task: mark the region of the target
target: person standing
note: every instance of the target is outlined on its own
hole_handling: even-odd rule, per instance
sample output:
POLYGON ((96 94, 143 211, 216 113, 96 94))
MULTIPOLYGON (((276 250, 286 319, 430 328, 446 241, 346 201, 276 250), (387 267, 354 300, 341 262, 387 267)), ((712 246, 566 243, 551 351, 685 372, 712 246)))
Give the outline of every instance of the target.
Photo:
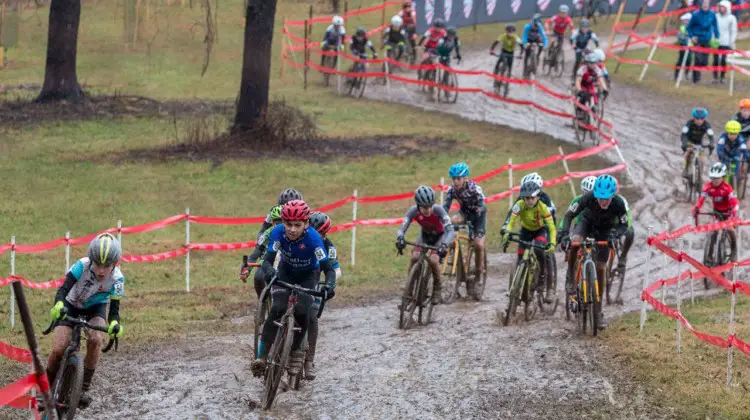
MULTIPOLYGON (((736 39, 738 30, 736 17, 731 13, 732 7, 730 0, 721 0, 718 5, 718 12, 716 16, 719 33, 719 45, 718 49, 729 52, 735 48, 736 39)), ((716 83, 718 82, 723 84, 726 73, 726 66, 727 54, 714 54, 713 61, 713 67, 719 66, 723 67, 721 71, 714 70, 713 75, 713 82, 716 83)))
MULTIPOLYGON (((709 48, 712 38, 719 38, 718 24, 715 13, 710 10, 710 0, 703 0, 700 9, 693 13, 690 21, 687 26, 688 34, 696 47, 709 48)), ((707 66, 708 62, 708 53, 697 51, 695 53, 695 67, 707 66)), ((693 83, 699 83, 701 76, 700 71, 693 70, 693 83)))

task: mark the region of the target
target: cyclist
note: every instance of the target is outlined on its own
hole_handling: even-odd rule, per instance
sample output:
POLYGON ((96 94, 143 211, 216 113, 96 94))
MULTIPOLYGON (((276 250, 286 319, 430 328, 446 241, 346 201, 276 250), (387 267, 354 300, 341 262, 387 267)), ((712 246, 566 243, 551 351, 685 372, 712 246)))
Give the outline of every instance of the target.
POLYGON ((439 41, 445 37, 447 33, 445 28, 445 24, 443 20, 439 18, 434 20, 432 27, 428 29, 418 42, 418 46, 422 46, 424 43, 424 50, 425 48, 423 59, 433 52, 434 55, 434 51, 437 47, 439 41))
MULTIPOLYGON (((600 175, 595 181, 593 191, 585 194, 576 202, 571 205, 565 215, 562 228, 559 232, 558 242, 568 253, 568 268, 566 278, 566 292, 571 295, 575 293, 574 274, 576 267, 578 248, 571 246, 571 241, 579 242, 586 238, 591 237, 598 241, 610 241, 616 237, 623 236, 631 226, 628 216, 628 209, 627 202, 617 194, 618 188, 617 181, 612 175, 600 175), (571 221, 580 215, 582 216, 574 231, 570 232, 571 221)), ((606 265, 609 255, 609 248, 600 246, 595 256, 598 285, 601 294, 604 290, 606 279, 606 265)), ((602 312, 601 298, 595 305, 595 311, 598 329, 604 329, 607 325, 602 312)))
MULTIPOLYGON (((451 52, 455 50, 457 60, 459 65, 462 59, 460 51, 460 41, 457 36, 456 28, 451 26, 446 29, 446 36, 438 42, 436 50, 439 56, 439 61, 443 66, 450 67, 451 57, 451 52)), ((447 77, 447 73, 446 71, 445 77, 447 77)))
POLYGON ((739 122, 732 120, 725 125, 725 132, 721 135, 717 145, 717 157, 721 163, 725 164, 730 169, 732 162, 736 162, 735 167, 735 179, 739 179, 741 162, 748 159, 750 156, 746 143, 746 139, 740 133, 742 127, 739 122))
MULTIPOLYGON (((685 158, 682 176, 688 179, 688 173, 689 165, 692 159, 693 147, 688 147, 694 145, 702 145, 709 148, 709 157, 712 153, 714 148, 714 132, 711 127, 711 124, 706 120, 709 114, 707 109, 700 107, 692 109, 692 119, 687 121, 683 127, 681 133, 681 145, 683 153, 685 153, 685 158), (703 140, 704 136, 708 136, 708 142, 704 144, 703 140)), ((703 156, 701 155, 702 163, 705 164, 703 156)))
MULTIPOLYGON (((694 217, 698 217, 697 216, 706 199, 710 199, 712 203, 714 211, 721 213, 728 218, 735 218, 739 209, 739 201, 732 186, 725 181, 725 177, 727 173, 727 166, 722 163, 718 162, 712 165, 709 170, 709 175, 710 181, 705 184, 701 195, 692 210, 694 217)), ((727 228, 727 231, 731 237, 733 243, 736 243, 735 232, 734 228, 727 228)))
POLYGON ((471 225, 470 235, 473 239, 473 244, 475 251, 475 265, 476 269, 475 278, 479 279, 481 274, 485 272, 484 261, 484 247, 486 227, 486 208, 482 188, 473 181, 468 179, 471 170, 466 163, 462 162, 450 166, 449 175, 452 180, 452 186, 448 189, 443 206, 444 210, 448 213, 454 198, 460 203, 460 213, 452 217, 452 222, 456 224, 467 223, 471 225))
MULTIPOLYGON (((314 212, 310 214, 309 221, 310 225, 321 235, 329 259, 336 274, 333 284, 327 284, 331 290, 335 289, 337 280, 341 278, 342 272, 337 257, 336 247, 327 236, 331 226, 331 220, 325 213, 319 212, 314 212)), ((310 380, 314 380, 316 376, 316 371, 314 361, 316 346, 318 335, 318 319, 317 315, 322 301, 320 297, 314 297, 308 330, 308 347, 305 358, 305 379, 310 380)))
MULTIPOLYGON (((287 188, 281 192, 277 200, 277 204, 282 206, 288 202, 294 200, 302 200, 303 198, 302 194, 294 188, 287 188)), ((262 225, 260 230, 257 235, 257 240, 260 241, 261 236, 265 233, 267 229, 273 226, 273 220, 272 215, 270 210, 262 225)))
POLYGON ((367 58, 367 49, 370 50, 374 59, 378 57, 375 49, 371 40, 367 37, 367 33, 365 27, 358 27, 355 33, 355 36, 350 39, 349 44, 350 50, 353 56, 365 59, 367 58))
MULTIPOLYGON (((557 224, 556 213, 556 207, 553 202, 550 196, 546 192, 542 190, 544 181, 542 177, 537 173, 535 172, 530 174, 525 175, 521 180, 520 184, 521 188, 526 182, 533 182, 540 188, 540 192, 539 197, 540 201, 546 205, 550 212, 552 216, 554 225, 557 224)), ((508 212, 505 219, 502 229, 506 229, 506 230, 512 214, 512 208, 508 212)))
MULTIPOLYGON (((282 211, 282 224, 277 226, 272 230, 269 241, 271 245, 266 252, 261 267, 266 275, 266 280, 270 281, 277 276, 281 280, 309 289, 316 288, 321 270, 325 275, 327 298, 332 298, 336 292, 329 286, 335 283, 335 272, 329 259, 321 235, 314 229, 310 228, 308 220, 310 213, 308 205, 303 200, 293 200, 284 204, 282 211), (277 253, 282 255, 277 271, 273 266, 277 253)), ((271 290, 273 303, 270 313, 265 322, 261 339, 259 341, 257 358, 251 366, 254 376, 264 376, 266 361, 271 345, 275 339, 278 328, 276 323, 285 313, 291 291, 275 285, 271 290)), ((304 352, 301 345, 309 324, 309 320, 313 301, 311 295, 300 293, 294 309, 294 315, 299 331, 295 331, 290 362, 288 367, 290 375, 298 374, 304 361, 304 352)))
POLYGON ((599 40, 596 34, 591 29, 589 19, 582 19, 580 23, 580 28, 572 31, 572 33, 570 41, 575 50, 576 57, 573 69, 573 77, 575 78, 580 63, 584 56, 588 51, 588 46, 590 42, 593 42, 596 47, 599 48, 599 40))
POLYGON ((601 69, 598 65, 598 59, 597 55, 593 53, 589 53, 584 60, 586 64, 577 71, 575 85, 578 100, 581 104, 589 106, 594 113, 598 104, 597 85, 601 88, 603 97, 606 98, 608 94, 608 88, 601 69), (593 98, 593 103, 589 105, 589 98, 593 98))
POLYGON ((603 76, 608 87, 611 86, 609 76, 608 70, 606 68, 606 54, 602 48, 596 48, 593 53, 597 56, 598 62, 598 67, 602 70, 603 76))
MULTIPOLYGON (((108 335, 113 338, 122 336, 123 329, 119 322, 120 301, 124 295, 124 277, 118 265, 122 255, 121 244, 112 234, 104 233, 95 237, 89 244, 87 256, 76 261, 67 273, 64 282, 55 295, 55 303, 50 312, 52 319, 57 322, 54 332, 52 349, 49 356, 47 368, 47 377, 54 381, 62 357, 71 339, 72 325, 62 317, 64 311, 71 318, 83 318, 93 325, 102 326, 109 324, 108 335)), ((104 333, 88 329, 82 387, 83 393, 78 404, 83 408, 89 406, 92 400, 88 392, 91 387, 93 376, 99 360, 104 333)))
POLYGON ((516 26, 512 24, 506 25, 506 33, 500 36, 497 40, 493 42, 490 48, 490 55, 495 55, 494 51, 497 45, 501 43, 501 53, 495 65, 494 73, 497 74, 501 62, 505 60, 507 64, 508 74, 512 74, 512 69, 514 58, 514 54, 516 46, 522 44, 522 40, 516 33, 516 26))
MULTIPOLYGON (((397 233, 396 248, 400 251, 405 248, 405 235, 412 221, 416 221, 422 228, 421 233, 417 239, 416 243, 439 247, 438 256, 430 252, 429 263, 433 276, 433 287, 432 304, 442 304, 442 289, 441 276, 438 257, 444 258, 450 245, 455 237, 453 226, 446 210, 435 202, 435 194, 432 188, 422 185, 416 189, 414 197, 416 204, 408 209, 402 225, 397 233)), ((412 254, 409 269, 417 262, 420 256, 420 248, 414 247, 412 254)))
POLYGON ((547 31, 554 36, 553 45, 562 46, 568 28, 570 28, 571 32, 575 31, 575 26, 573 21, 569 14, 569 6, 563 4, 559 6, 558 13, 554 16, 547 20, 546 25, 547 31))
MULTIPOLYGON (((680 19, 682 23, 677 34, 677 45, 684 47, 692 46, 692 44, 687 32, 687 26, 693 15, 689 12, 682 15, 680 19)), ((691 67, 692 63, 693 53, 689 50, 679 50, 675 71, 674 69, 674 79, 676 82, 683 65, 683 59, 685 67, 691 67), (687 58, 684 54, 688 54, 687 58)), ((686 69, 686 75, 689 70, 686 69)))
MULTIPOLYGON (((344 26, 344 19, 340 16, 337 15, 332 18, 332 23, 327 28, 320 46, 323 51, 336 50, 344 50, 344 41, 346 36, 346 32, 344 26)), ((323 66, 326 55, 321 55, 321 66, 323 66)), ((338 56, 334 57, 337 61, 338 56)))
POLYGON ((742 134, 747 138, 750 134, 750 98, 740 100, 740 111, 735 115, 734 119, 740 123, 742 127, 742 134))
MULTIPOLYGON (((533 241, 537 244, 547 246, 548 252, 554 252, 556 236, 556 229, 550 209, 539 199, 542 192, 540 187, 536 182, 529 180, 521 185, 520 198, 512 205, 510 221, 500 230, 503 237, 503 246, 508 245, 508 233, 513 231, 517 222, 520 224, 520 239, 526 241, 533 241)), ((545 253, 537 249, 533 249, 540 264, 539 286, 547 285, 544 299, 546 303, 552 303, 556 294, 554 287, 554 280, 551 275, 547 276, 547 259, 545 253)), ((518 261, 520 261, 526 248, 526 245, 519 244, 518 251, 518 261)))
POLYGON ((537 53, 537 58, 539 57, 543 49, 547 48, 548 44, 548 39, 541 18, 541 14, 537 13, 532 17, 532 22, 527 23, 524 27, 522 38, 522 45, 524 48, 524 61, 528 59, 531 44, 538 44, 539 46, 537 53))
POLYGON ((382 43, 385 49, 392 48, 398 51, 397 55, 394 59, 400 60, 405 51, 405 44, 407 37, 406 31, 402 27, 403 22, 401 16, 396 15, 391 18, 391 25, 384 31, 382 43))
MULTIPOLYGON (((581 188, 582 194, 577 196, 570 202, 569 207, 579 202, 584 195, 593 191, 594 186, 597 176, 590 176, 583 178, 580 188, 581 188)), ((579 214, 573 221, 571 225, 574 227, 580 223, 581 217, 579 214)), ((557 225, 559 230, 563 230, 564 221, 563 217, 557 225)))
MULTIPOLYGON (((277 205, 271 209, 269 215, 272 221, 272 226, 265 230, 265 231, 258 239, 251 255, 247 257, 247 262, 254 263, 260 259, 262 260, 269 244, 270 235, 273 228, 281 223, 281 213, 283 206, 277 205)), ((265 282, 265 275, 262 270, 256 270, 254 277, 254 287, 256 292, 256 296, 259 298, 266 285, 265 282)), ((252 269, 243 264, 240 271, 240 280, 244 283, 246 282, 252 269)))
POLYGON ((411 1, 407 1, 402 4, 402 9, 397 15, 401 17, 405 31, 406 31, 408 40, 412 49, 415 49, 416 43, 416 14, 412 7, 411 1))

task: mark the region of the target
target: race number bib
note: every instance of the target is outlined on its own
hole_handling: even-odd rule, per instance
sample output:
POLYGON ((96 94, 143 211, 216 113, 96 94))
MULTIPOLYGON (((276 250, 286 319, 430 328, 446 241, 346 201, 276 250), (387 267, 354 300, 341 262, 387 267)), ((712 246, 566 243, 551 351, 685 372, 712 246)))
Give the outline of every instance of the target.
POLYGON ((319 247, 315 249, 314 253, 317 260, 320 261, 326 258, 325 250, 323 248, 319 247))

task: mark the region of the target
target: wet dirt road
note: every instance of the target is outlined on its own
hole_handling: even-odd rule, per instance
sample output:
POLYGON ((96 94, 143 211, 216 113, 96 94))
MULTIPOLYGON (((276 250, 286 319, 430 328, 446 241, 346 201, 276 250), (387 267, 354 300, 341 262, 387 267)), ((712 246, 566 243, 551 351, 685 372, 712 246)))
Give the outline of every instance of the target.
MULTIPOLYGON (((673 411, 650 398, 647 390, 609 363, 604 340, 578 337, 572 323, 565 322, 562 307, 553 318, 500 328, 495 311, 506 306, 507 274, 511 267, 512 255, 492 255, 490 278, 483 302, 460 302, 440 307, 436 324, 403 332, 396 329, 396 300, 359 308, 330 309, 323 318, 318 353, 319 377, 297 393, 283 393, 270 413, 253 408, 261 393, 261 382, 251 377, 248 370, 251 336, 188 340, 174 346, 155 347, 152 352, 126 350, 103 359, 108 368, 100 371, 94 395, 99 402, 82 414, 82 418, 134 418, 173 419, 196 418, 534 418, 673 418, 673 411)), ((690 221, 689 204, 676 196, 681 189, 678 135, 692 104, 678 104, 643 90, 618 84, 615 79, 612 96, 607 103, 607 118, 615 121, 615 133, 642 197, 631 202, 638 237, 630 255, 623 306, 605 308, 608 318, 640 308, 640 289, 648 254, 644 242, 648 225, 662 231, 665 220, 672 228, 690 221)), ((392 86, 391 100, 529 130, 527 108, 495 103, 480 96, 462 95, 455 105, 433 104, 413 86, 392 86)), ((538 130, 573 143, 573 130, 564 119, 537 115, 538 130)), ((461 69, 490 69, 495 59, 484 53, 466 53, 461 69)), ((490 79, 468 76, 459 78, 461 87, 481 86, 491 90, 490 79)), ((674 274, 659 255, 649 279, 674 274)), ((389 100, 384 87, 368 87, 367 98, 389 100)), ((529 99, 533 93, 528 88, 513 86, 510 97, 529 99)), ((560 109, 560 102, 537 92, 537 101, 554 109, 560 109)), ((551 83, 559 90, 567 89, 568 76, 551 83)), ((558 282, 561 290, 565 275, 560 268, 558 282)), ((240 319, 248 329, 252 329, 248 319, 240 319)), ((701 244, 694 240, 695 255, 701 244)))

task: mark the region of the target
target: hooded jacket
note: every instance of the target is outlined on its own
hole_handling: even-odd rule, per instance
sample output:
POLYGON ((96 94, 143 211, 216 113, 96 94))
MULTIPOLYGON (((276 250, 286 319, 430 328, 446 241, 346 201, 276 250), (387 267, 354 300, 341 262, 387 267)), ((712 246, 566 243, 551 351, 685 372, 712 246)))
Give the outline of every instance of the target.
POLYGON ((704 11, 701 8, 693 13, 690 21, 687 26, 687 30, 689 37, 697 37, 699 43, 706 44, 713 38, 719 38, 719 33, 716 15, 712 10, 704 11))
POLYGON ((723 15, 720 13, 716 13, 716 16, 719 33, 719 45, 721 46, 733 48, 734 50, 738 31, 737 22, 736 17, 731 12, 732 3, 728 0, 723 0, 718 5, 727 8, 727 13, 723 15))

